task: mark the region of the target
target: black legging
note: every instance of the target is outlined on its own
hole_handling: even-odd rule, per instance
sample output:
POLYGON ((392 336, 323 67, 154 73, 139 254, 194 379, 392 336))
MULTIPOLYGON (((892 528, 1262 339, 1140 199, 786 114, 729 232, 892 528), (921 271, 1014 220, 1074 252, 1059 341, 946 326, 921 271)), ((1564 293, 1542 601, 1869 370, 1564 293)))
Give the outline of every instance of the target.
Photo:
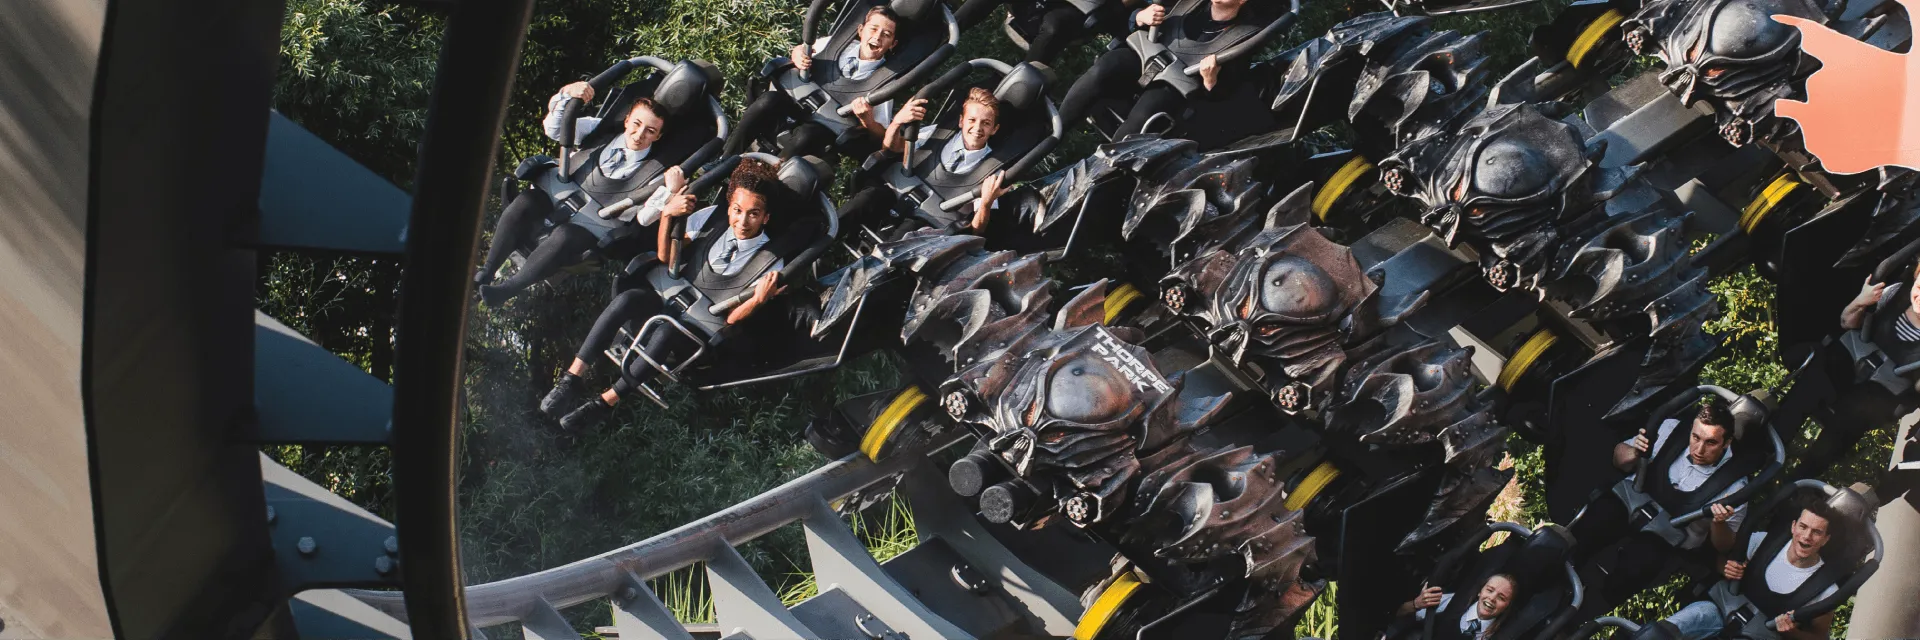
POLYGON ((755 99, 746 109, 737 126, 726 140, 723 156, 731 156, 743 153, 754 140, 774 133, 781 124, 790 119, 801 120, 790 135, 787 144, 780 149, 778 156, 784 159, 805 155, 825 156, 835 140, 834 133, 824 126, 805 119, 808 114, 784 91, 768 90, 755 99))
POLYGON ((1586 563, 1606 549, 1620 543, 1613 561, 1605 567, 1607 574, 1604 583, 1593 586, 1595 605, 1616 606, 1652 583, 1666 564, 1665 558, 1677 550, 1655 534, 1630 529, 1630 516, 1624 504, 1610 490, 1598 498, 1569 530, 1578 544, 1570 558, 1576 568, 1583 568, 1586 563))
MULTIPOLYGON (((764 354, 770 350, 785 349, 801 350, 815 344, 808 335, 819 316, 818 310, 791 296, 780 296, 742 322, 752 324, 730 334, 725 355, 713 354, 719 357, 735 358, 745 354, 764 354)), ((620 327, 660 314, 665 304, 653 290, 641 288, 625 291, 614 298, 598 317, 575 357, 591 364, 618 339, 620 327)), ((669 366, 687 354, 688 341, 671 327, 660 327, 651 333, 642 348, 651 358, 669 366)), ((613 388, 616 394, 624 396, 638 385, 650 380, 658 371, 639 357, 632 357, 613 388)))
MULTIPOLYGON (((1059 111, 1062 125, 1071 127, 1088 113, 1096 100, 1104 96, 1125 96, 1137 90, 1143 63, 1138 54, 1128 46, 1103 53, 1087 73, 1079 77, 1067 92, 1059 111)), ((1139 132, 1150 117, 1157 113, 1166 112, 1177 119, 1185 104, 1185 98, 1171 87, 1156 83, 1141 92, 1122 124, 1115 132, 1115 137, 1139 132)))
MULTIPOLYGON (((1029 46, 1024 61, 1031 62, 1051 63, 1068 45, 1087 35, 1086 14, 1069 4, 1063 2, 1047 9, 1040 19, 1037 29, 1028 42, 1029 46)), ((981 23, 992 14, 992 10, 1006 0, 967 0, 954 15, 963 31, 981 23)))
MULTIPOLYGON (((893 210, 898 202, 898 196, 889 188, 882 186, 876 186, 863 189, 847 200, 837 211, 842 225, 864 225, 876 229, 890 226, 900 221, 893 210)), ((853 230, 853 226, 846 226, 842 228, 853 230)))
MULTIPOLYGON (((599 240, 586 228, 568 223, 560 224, 529 253, 518 271, 505 281, 488 286, 489 298, 499 301, 510 299, 532 285, 556 274, 563 269, 581 262, 584 253, 598 246, 599 240)), ((515 250, 536 234, 554 210, 549 197, 537 189, 530 189, 517 196, 503 211, 482 269, 482 280, 485 284, 515 250)))
MULTIPOLYGON (((576 358, 591 364, 618 339, 620 329, 629 323, 643 320, 659 314, 665 305, 659 296, 651 289, 635 289, 616 295, 596 320, 586 339, 576 354, 576 358)), ((640 357, 628 358, 627 366, 613 388, 616 394, 624 395, 638 385, 650 379, 657 372, 640 357)), ((642 349, 656 360, 674 357, 685 340, 670 340, 669 333, 678 333, 670 328, 664 327, 651 334, 642 349)))
MULTIPOLYGON (((1842 350, 1834 346, 1818 356, 1825 358, 1826 373, 1838 388, 1836 396, 1829 405, 1815 409, 1822 433, 1796 458, 1800 461, 1787 481, 1820 477, 1836 462, 1847 455, 1869 430, 1895 425, 1899 418, 1915 408, 1915 398, 1913 393, 1895 394, 1876 382, 1853 383, 1853 359, 1842 350)), ((1797 429, 1804 417, 1783 415, 1784 422, 1775 422, 1797 429)))

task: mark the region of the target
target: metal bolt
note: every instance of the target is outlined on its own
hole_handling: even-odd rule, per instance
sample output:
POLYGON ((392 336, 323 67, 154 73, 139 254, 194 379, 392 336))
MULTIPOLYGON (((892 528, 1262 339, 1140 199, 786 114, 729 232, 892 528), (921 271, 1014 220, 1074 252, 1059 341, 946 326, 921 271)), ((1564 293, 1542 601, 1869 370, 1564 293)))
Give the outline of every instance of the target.
POLYGON ((266 515, 268 524, 274 524, 277 519, 275 507, 271 505, 266 505, 266 515))
POLYGON ((305 556, 312 556, 317 550, 317 543, 313 537, 307 536, 303 536, 297 541, 296 548, 299 554, 305 556))
POLYGON ((399 545, 395 536, 388 536, 384 542, 384 549, 386 553, 391 556, 397 554, 399 550, 399 545))
POLYGON ((625 586, 617 593, 619 600, 623 603, 630 602, 637 598, 638 594, 637 590, 631 586, 625 586))
POLYGON ((384 576, 391 574, 394 568, 394 562, 392 558, 384 556, 377 556, 374 560, 374 569, 377 574, 384 576))

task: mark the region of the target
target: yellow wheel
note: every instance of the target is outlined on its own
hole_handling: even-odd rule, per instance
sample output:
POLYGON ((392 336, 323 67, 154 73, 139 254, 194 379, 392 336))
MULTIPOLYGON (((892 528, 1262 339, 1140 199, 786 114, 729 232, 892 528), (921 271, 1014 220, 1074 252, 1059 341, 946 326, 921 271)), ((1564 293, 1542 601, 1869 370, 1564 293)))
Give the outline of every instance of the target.
POLYGON ((1575 39, 1567 53, 1566 58, 1575 69, 1581 68, 1585 60, 1610 32, 1622 22, 1624 17, 1618 9, 1609 9, 1587 25, 1575 39))
POLYGON ((1073 640, 1094 640, 1102 631, 1112 624, 1124 605, 1140 591, 1143 584, 1133 572, 1129 571, 1120 576, 1103 590, 1090 607, 1084 613, 1077 624, 1072 636, 1073 640))
POLYGON ((1310 471, 1287 496, 1284 505, 1288 510, 1298 511, 1307 507, 1316 496, 1342 474, 1331 462, 1324 461, 1310 471))
POLYGON ((1741 232, 1751 234, 1767 216, 1774 209, 1786 198, 1801 187, 1802 183, 1790 172, 1784 172, 1778 176, 1751 201, 1743 209, 1739 224, 1741 232))
POLYGON ((869 460, 878 461, 887 443, 912 412, 927 401, 928 396, 916 386, 909 386, 900 391, 874 421, 862 438, 860 450, 869 460))
POLYGON ((1373 171, 1376 167, 1364 157, 1356 154, 1339 169, 1315 195, 1311 203, 1311 210, 1317 220, 1325 222, 1332 207, 1359 179, 1373 171))
POLYGON ((1103 304, 1104 319, 1103 324, 1111 325, 1124 310, 1142 297, 1141 292, 1131 284, 1123 283, 1108 293, 1103 304))
POLYGON ((1506 363, 1496 378, 1496 385, 1506 391, 1511 391, 1526 371, 1546 353, 1559 339, 1548 329, 1542 328, 1528 338, 1506 363))

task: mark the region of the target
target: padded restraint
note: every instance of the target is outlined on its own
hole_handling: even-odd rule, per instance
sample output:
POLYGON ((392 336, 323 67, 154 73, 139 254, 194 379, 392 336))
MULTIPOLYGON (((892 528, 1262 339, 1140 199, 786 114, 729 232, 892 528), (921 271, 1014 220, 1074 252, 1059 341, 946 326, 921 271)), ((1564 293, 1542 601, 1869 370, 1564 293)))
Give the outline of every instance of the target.
POLYGON ((892 0, 887 4, 892 11, 908 21, 917 24, 940 19, 941 12, 939 0, 892 0))
POLYGON ((778 179, 803 202, 811 202, 811 197, 831 181, 832 170, 823 162, 808 155, 788 160, 782 163, 778 170, 778 179))
POLYGON ((721 83, 715 80, 720 77, 710 64, 699 61, 681 62, 663 77, 653 91, 652 100, 671 116, 679 117, 704 115, 708 106, 707 98, 716 94, 721 83))
POLYGON ((1028 111, 1040 108, 1046 98, 1045 91, 1052 81, 1052 71, 1039 63, 1022 63, 1011 68, 992 92, 995 97, 1001 104, 1001 111, 1028 111))

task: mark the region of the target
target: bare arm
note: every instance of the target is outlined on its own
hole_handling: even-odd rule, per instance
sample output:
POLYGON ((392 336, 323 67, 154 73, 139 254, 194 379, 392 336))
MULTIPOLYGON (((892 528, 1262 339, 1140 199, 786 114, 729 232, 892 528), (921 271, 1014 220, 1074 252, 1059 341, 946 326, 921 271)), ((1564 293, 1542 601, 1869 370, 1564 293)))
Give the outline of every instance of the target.
POLYGON ((730 325, 739 322, 750 316, 762 305, 785 290, 785 285, 778 285, 779 272, 768 272, 756 285, 754 293, 748 300, 734 308, 729 314, 725 322, 730 325))
POLYGON ((1735 534, 1729 522, 1729 518, 1735 513, 1736 508, 1718 503, 1710 504, 1712 519, 1709 531, 1709 540, 1717 552, 1724 553, 1733 548, 1735 534))
POLYGON ((1649 449, 1650 445, 1645 430, 1642 430, 1634 439, 1626 443, 1616 444, 1613 453, 1613 465, 1623 471, 1631 471, 1637 458, 1649 449))
MULTIPOLYGON (((900 132, 902 127, 917 122, 925 117, 927 99, 920 98, 909 101, 884 129, 875 132, 881 139, 883 149, 894 153, 905 153, 909 143, 900 132)), ((862 116, 863 126, 874 123, 868 130, 872 131, 879 126, 868 116, 862 116)))
POLYGON ((662 262, 673 265, 675 258, 673 248, 673 234, 671 230, 675 219, 686 216, 691 212, 694 198, 691 194, 677 193, 668 198, 668 202, 662 212, 657 234, 657 254, 662 262))
POLYGON ((1874 284, 1869 275, 1858 295, 1842 311, 1840 319, 1841 328, 1850 330, 1857 329, 1863 325, 1866 316, 1878 302, 1887 285, 1884 283, 1874 284))

